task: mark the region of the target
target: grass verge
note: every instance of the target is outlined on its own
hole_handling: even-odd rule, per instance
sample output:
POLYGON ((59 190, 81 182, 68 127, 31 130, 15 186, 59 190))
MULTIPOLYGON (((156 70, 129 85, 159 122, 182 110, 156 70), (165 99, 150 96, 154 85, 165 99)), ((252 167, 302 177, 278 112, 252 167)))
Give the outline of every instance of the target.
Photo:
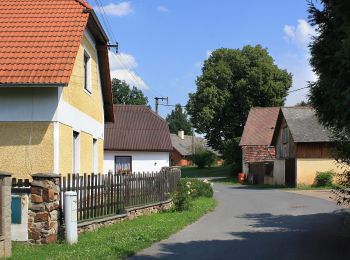
POLYGON ((226 177, 230 176, 232 169, 230 165, 227 165, 223 166, 213 166, 209 168, 200 169, 195 166, 187 167, 182 167, 181 170, 181 176, 184 177, 196 178, 197 177, 226 177))
POLYGON ((12 259, 106 259, 122 259, 152 245, 154 243, 168 237, 172 234, 180 230, 189 224, 192 223, 208 212, 215 208, 216 203, 213 198, 198 198, 192 202, 192 206, 190 210, 181 212, 166 212, 144 216, 107 227, 99 229, 98 231, 85 233, 79 236, 79 241, 76 245, 61 244, 57 244, 38 246, 13 243, 13 254, 12 259))

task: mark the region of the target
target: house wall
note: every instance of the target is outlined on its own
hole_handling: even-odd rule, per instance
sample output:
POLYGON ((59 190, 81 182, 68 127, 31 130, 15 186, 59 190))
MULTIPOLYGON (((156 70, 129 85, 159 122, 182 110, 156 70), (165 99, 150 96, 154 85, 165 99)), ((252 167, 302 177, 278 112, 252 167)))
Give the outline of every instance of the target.
POLYGON ((40 172, 53 172, 54 168, 54 137, 53 139, 54 131, 53 122, 0 122, 0 171, 13 173, 13 177, 20 178, 30 178, 31 173, 40 172))
POLYGON ((171 162, 172 166, 188 166, 192 165, 192 162, 185 157, 181 155, 178 151, 174 149, 171 153, 171 162))
POLYGON ((81 171, 92 172, 92 138, 98 139, 99 172, 103 172, 103 155, 104 121, 103 101, 98 64, 98 58, 94 39, 86 29, 79 49, 68 86, 20 87, 0 87, 0 170, 11 172, 15 178, 30 178, 30 174, 40 172, 63 173, 72 172, 72 130, 81 132, 81 171), (91 79, 92 93, 88 93, 84 88, 84 76, 83 65, 84 49, 89 53, 91 60, 91 79))
POLYGON ((107 174, 111 169, 114 173, 115 167, 115 156, 132 156, 132 172, 156 172, 160 171, 162 167, 169 167, 169 152, 147 152, 125 151, 126 152, 120 151, 121 152, 113 151, 104 151, 104 173, 107 174))
POLYGON ((280 129, 278 135, 276 145, 276 158, 279 159, 295 158, 296 156, 296 146, 292 137, 292 135, 284 118, 283 118, 280 129), (287 138, 287 142, 283 142, 282 137, 282 133, 284 128, 286 128, 288 137, 287 138))
POLYGON ((101 85, 99 76, 98 57, 96 48, 96 44, 93 38, 90 33, 86 30, 83 38, 81 42, 79 50, 76 58, 71 77, 69 82, 68 87, 63 88, 63 100, 72 106, 76 108, 85 113, 97 121, 103 124, 104 118, 101 85), (88 51, 91 61, 91 71, 92 93, 88 93, 88 92, 84 90, 84 50, 88 51))
POLYGON ((328 143, 323 142, 319 143, 298 143, 297 146, 296 157, 299 158, 332 158, 330 148, 331 150, 330 144, 328 143))
POLYGON ((314 183, 315 176, 317 171, 327 171, 332 170, 337 173, 342 173, 343 171, 337 164, 335 160, 331 159, 313 158, 309 158, 307 159, 303 158, 300 158, 296 159, 296 170, 297 184, 300 185, 300 184, 311 185, 314 183))

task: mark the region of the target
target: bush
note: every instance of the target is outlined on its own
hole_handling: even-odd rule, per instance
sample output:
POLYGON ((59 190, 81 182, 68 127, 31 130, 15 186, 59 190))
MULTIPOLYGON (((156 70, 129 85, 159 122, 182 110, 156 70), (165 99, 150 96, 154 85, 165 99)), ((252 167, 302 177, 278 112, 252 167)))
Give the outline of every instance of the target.
POLYGON ((188 178, 184 178, 179 180, 177 186, 177 190, 172 195, 173 202, 174 204, 173 209, 176 211, 181 211, 188 210, 191 205, 191 200, 200 197, 207 197, 211 198, 213 195, 213 190, 210 183, 205 180, 203 181, 198 179, 188 178))
POLYGON ((321 187, 328 187, 332 186, 333 180, 335 173, 332 171, 326 171, 324 172, 317 172, 316 175, 314 183, 314 186, 321 187))
POLYGON ((209 167, 214 163, 216 159, 216 155, 212 152, 207 150, 203 151, 197 152, 192 156, 192 162, 198 166, 198 168, 204 168, 205 166, 209 167))

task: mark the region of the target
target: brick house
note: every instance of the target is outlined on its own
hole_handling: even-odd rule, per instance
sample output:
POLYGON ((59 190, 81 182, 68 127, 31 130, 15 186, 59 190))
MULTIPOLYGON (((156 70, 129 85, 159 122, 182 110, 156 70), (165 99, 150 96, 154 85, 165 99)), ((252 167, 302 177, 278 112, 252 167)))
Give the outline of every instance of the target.
POLYGON ((242 172, 248 174, 250 181, 254 183, 272 183, 275 154, 275 147, 271 145, 271 143, 279 111, 279 107, 270 107, 266 108, 258 107, 252 107, 249 113, 239 145, 242 150, 242 172))

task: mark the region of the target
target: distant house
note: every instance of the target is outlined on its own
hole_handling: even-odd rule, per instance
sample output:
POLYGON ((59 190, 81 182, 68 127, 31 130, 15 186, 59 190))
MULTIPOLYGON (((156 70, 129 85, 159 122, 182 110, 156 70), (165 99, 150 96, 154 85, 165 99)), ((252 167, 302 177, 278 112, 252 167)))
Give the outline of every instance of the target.
POLYGON ((294 186, 300 184, 304 184, 308 185, 313 184, 315 177, 317 171, 325 171, 332 170, 336 172, 340 170, 331 155, 332 143, 330 139, 328 130, 320 124, 316 116, 313 108, 309 107, 285 107, 280 109, 278 118, 273 136, 272 143, 276 148, 276 155, 274 176, 276 183, 294 186))
POLYGON ((271 143, 279 111, 279 107, 269 107, 265 108, 259 107, 252 107, 249 113, 239 145, 242 150, 242 172, 247 173, 251 182, 258 183, 272 183, 275 155, 275 147, 271 145, 271 143))
POLYGON ((64 1, 0 1, 0 28, 1 32, 0 55, 0 171, 11 172, 15 178, 29 178, 34 173, 50 173, 63 174, 75 172, 85 173, 102 172, 103 160, 104 122, 113 122, 113 110, 108 54, 108 38, 91 6, 82 0, 66 0, 64 1))
MULTIPOLYGON (((185 135, 183 131, 179 131, 178 134, 170 134, 173 149, 171 153, 171 166, 188 166, 192 165, 191 157, 195 149, 193 151, 193 146, 201 145, 205 147, 209 150, 213 152, 220 158, 221 154, 210 147, 205 139, 201 137, 189 135, 185 135)), ((221 165, 224 161, 218 157, 216 164, 221 165)))
POLYGON ((104 173, 112 172, 119 173, 155 172, 160 171, 162 167, 169 167, 169 158, 172 147, 168 125, 166 121, 145 106, 137 105, 114 105, 114 111, 115 119, 114 123, 106 123, 105 128, 104 163, 104 173))

